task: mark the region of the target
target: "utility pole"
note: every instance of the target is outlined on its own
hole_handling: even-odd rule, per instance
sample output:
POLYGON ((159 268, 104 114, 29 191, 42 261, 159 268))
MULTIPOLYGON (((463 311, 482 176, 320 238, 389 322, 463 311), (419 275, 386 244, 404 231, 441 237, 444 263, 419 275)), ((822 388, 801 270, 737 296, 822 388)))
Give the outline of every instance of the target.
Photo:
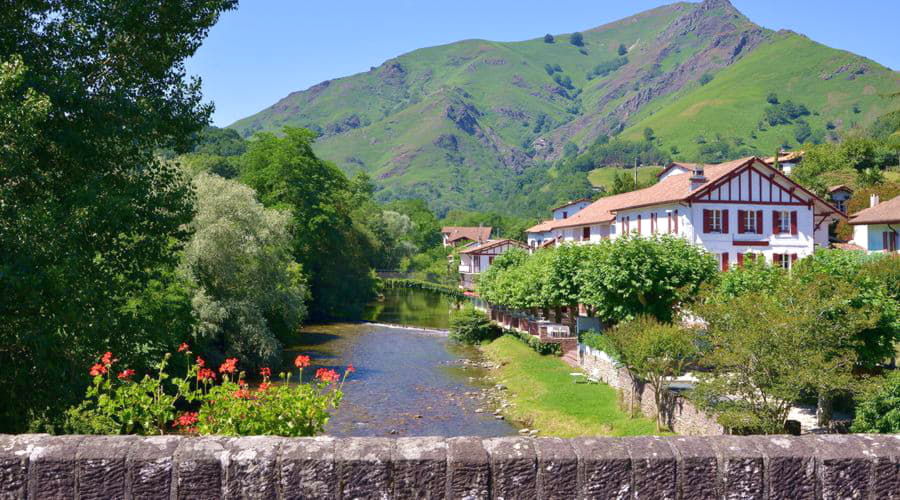
POLYGON ((635 158, 634 167, 633 177, 634 181, 634 188, 637 189, 637 170, 639 162, 639 161, 638 157, 635 158))

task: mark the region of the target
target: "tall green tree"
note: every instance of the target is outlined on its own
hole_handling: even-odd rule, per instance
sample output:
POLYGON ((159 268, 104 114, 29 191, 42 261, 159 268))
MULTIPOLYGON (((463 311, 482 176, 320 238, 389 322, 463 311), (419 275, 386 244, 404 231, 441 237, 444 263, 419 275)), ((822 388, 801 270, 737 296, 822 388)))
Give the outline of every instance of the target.
POLYGON ((155 160, 153 151, 167 148, 181 153, 189 149, 191 137, 207 123, 212 107, 201 103, 199 79, 186 80, 183 61, 193 54, 222 11, 234 8, 237 0, 198 0, 190 2, 96 2, 81 0, 6 2, 0 10, 0 135, 3 145, 0 156, 0 360, 5 369, 0 372, 0 429, 21 429, 30 415, 51 413, 81 391, 70 389, 86 380, 85 362, 109 348, 136 367, 147 353, 171 343, 174 332, 131 323, 147 315, 127 307, 161 302, 141 299, 149 283, 166 279, 176 261, 172 246, 185 237, 181 227, 191 219, 191 190, 174 169, 155 160))
POLYGON ((365 305, 374 295, 376 280, 372 272, 375 249, 363 226, 352 218, 354 204, 360 194, 336 166, 317 157, 311 147, 316 135, 309 130, 285 127, 283 138, 270 133, 259 133, 250 144, 243 158, 241 179, 256 190, 264 205, 289 210, 293 217, 295 230, 293 246, 294 257, 308 274, 312 297, 310 315, 317 318, 357 317, 365 305))

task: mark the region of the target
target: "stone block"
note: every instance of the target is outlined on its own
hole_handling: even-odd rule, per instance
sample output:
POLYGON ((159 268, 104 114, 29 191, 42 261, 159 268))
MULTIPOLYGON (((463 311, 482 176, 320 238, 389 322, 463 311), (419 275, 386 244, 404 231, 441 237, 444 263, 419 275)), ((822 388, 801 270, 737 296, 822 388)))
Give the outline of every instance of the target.
POLYGON ((630 457, 623 438, 576 438, 571 440, 577 456, 579 465, 578 476, 578 498, 630 498, 633 493, 631 477, 632 470, 630 457))
POLYGON ((128 476, 127 471, 127 458, 131 448, 140 438, 136 436, 92 436, 81 443, 76 453, 79 498, 88 499, 125 498, 127 493, 128 476))
POLYGON ((865 449, 860 448, 858 441, 847 435, 816 435, 798 437, 815 450, 816 460, 816 470, 820 491, 820 497, 826 500, 852 498, 870 498, 873 489, 872 480, 874 470, 872 457, 868 456, 865 449))
POLYGON ((335 461, 335 439, 327 437, 316 437, 314 438, 299 438, 285 439, 281 447, 280 476, 282 495, 287 499, 329 499, 338 497, 338 476, 335 461))
POLYGON ((126 459, 126 464, 129 487, 128 491, 132 498, 167 498, 171 496, 174 487, 175 452, 182 440, 187 438, 175 436, 154 436, 142 438, 133 443, 126 459))
POLYGON ((0 435, 0 498, 23 498, 27 495, 29 457, 34 445, 46 436, 42 434, 32 434, 30 435, 0 435))
POLYGON ((446 440, 447 446, 447 498, 460 499, 485 499, 490 497, 491 475, 490 458, 480 438, 472 437, 454 437, 446 440))
POLYGON ((340 445, 336 449, 336 460, 340 480, 341 498, 390 498, 392 490, 392 478, 391 449, 395 440, 384 438, 345 438, 340 441, 340 445))
POLYGON ((558 499, 575 498, 577 494, 578 464, 577 457, 574 449, 569 441, 561 438, 540 438, 533 441, 537 458, 537 471, 538 499, 558 499))
POLYGON ((815 460, 813 450, 803 442, 785 435, 774 436, 754 436, 749 438, 763 455, 765 463, 765 481, 769 499, 774 500, 797 500, 814 499, 816 495, 815 460))
POLYGON ((631 461, 634 494, 636 498, 676 498, 678 490, 677 485, 677 465, 675 452, 665 438, 653 437, 635 437, 627 440, 626 445, 631 461))
POLYGON ((447 445, 443 438, 435 437, 418 437, 414 438, 397 438, 392 451, 393 498, 414 498, 425 499, 442 498, 446 495, 447 487, 447 445))
POLYGON ((76 456, 78 447, 86 436, 68 435, 70 436, 45 436, 29 443, 28 498, 75 498, 77 479, 76 456))
POLYGON ((175 452, 176 498, 196 500, 207 499, 219 499, 224 497, 225 491, 226 466, 228 458, 228 452, 225 447, 225 439, 216 437, 197 437, 195 438, 183 438, 175 452))
POLYGON ((274 499, 278 497, 278 456, 283 439, 278 437, 260 436, 232 438, 225 440, 225 447, 228 453, 227 465, 226 484, 227 497, 232 498, 261 499, 274 499))
POLYGON ((678 458, 679 465, 677 475, 680 486, 682 498, 702 500, 719 498, 719 482, 718 459, 716 451, 709 438, 695 437, 678 437, 667 438, 678 458))
POLYGON ((716 450, 720 457, 721 485, 724 498, 747 498, 759 495, 764 489, 764 469, 765 465, 762 455, 751 438, 740 436, 719 436, 711 440, 716 446, 716 450))
POLYGON ((492 477, 492 496, 496 499, 503 499, 518 498, 524 499, 537 498, 537 483, 536 454, 532 439, 518 437, 484 439, 483 444, 490 458, 492 477))
POLYGON ((879 499, 894 500, 900 499, 900 435, 857 435, 853 437, 873 456, 874 465, 873 490, 874 497, 879 499))

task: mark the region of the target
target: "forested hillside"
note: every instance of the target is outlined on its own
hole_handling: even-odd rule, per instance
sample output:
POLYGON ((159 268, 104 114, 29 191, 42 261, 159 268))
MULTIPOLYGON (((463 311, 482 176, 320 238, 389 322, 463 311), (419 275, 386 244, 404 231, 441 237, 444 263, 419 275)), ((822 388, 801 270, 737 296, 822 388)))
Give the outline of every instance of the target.
POLYGON ((882 96, 900 88, 898 74, 868 59, 821 45, 797 33, 772 31, 753 24, 726 0, 707 0, 701 3, 673 3, 580 33, 553 35, 512 43, 471 40, 417 50, 389 60, 367 72, 327 81, 286 97, 265 110, 230 125, 246 137, 260 131, 278 131, 284 125, 307 127, 321 134, 315 151, 350 174, 366 170, 377 183, 380 199, 422 197, 441 214, 452 208, 479 209, 508 209, 531 214, 538 208, 591 190, 582 173, 619 160, 606 158, 579 165, 579 174, 554 168, 558 159, 583 153, 599 138, 612 137, 653 142, 652 160, 669 159, 714 161, 746 154, 770 154, 778 147, 833 140, 872 123, 893 105, 882 96))

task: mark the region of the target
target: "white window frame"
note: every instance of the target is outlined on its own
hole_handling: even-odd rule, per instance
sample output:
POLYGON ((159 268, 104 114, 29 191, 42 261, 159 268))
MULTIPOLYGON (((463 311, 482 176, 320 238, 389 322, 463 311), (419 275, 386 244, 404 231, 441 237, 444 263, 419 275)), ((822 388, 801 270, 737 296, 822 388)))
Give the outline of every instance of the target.
POLYGON ((744 224, 744 233, 757 233, 757 211, 748 210, 744 212, 745 219, 744 224))
POLYGON ((718 209, 710 209, 710 233, 722 233, 722 210, 718 209))
POLYGON ((779 234, 791 234, 791 212, 787 210, 779 210, 780 214, 779 221, 779 234))

